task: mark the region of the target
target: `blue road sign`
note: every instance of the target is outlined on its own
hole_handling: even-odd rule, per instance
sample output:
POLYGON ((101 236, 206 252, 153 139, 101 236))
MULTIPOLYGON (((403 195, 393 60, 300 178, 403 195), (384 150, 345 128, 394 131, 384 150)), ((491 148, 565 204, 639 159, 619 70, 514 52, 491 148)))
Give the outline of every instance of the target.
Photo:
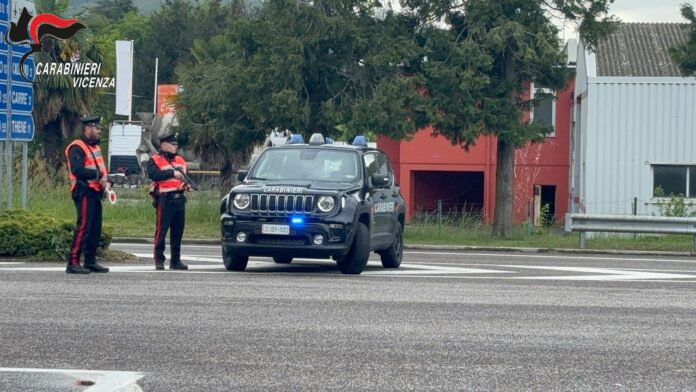
POLYGON ((1 84, 0 82, 0 110, 5 111, 7 108, 8 97, 7 90, 7 85, 5 84, 1 84))
MULTIPOLYGON (((17 55, 13 53, 12 58, 12 82, 28 82, 22 76, 20 72, 20 66, 21 55, 17 55)), ((33 81, 35 72, 33 57, 29 56, 24 63, 24 73, 29 81, 33 81)), ((16 47, 17 46, 13 46, 13 52, 16 47)))
POLYGON ((0 53, 0 82, 4 84, 5 84, 8 79, 9 65, 9 57, 6 52, 2 53, 1 51, 0 53))
MULTIPOLYGON (((6 33, 7 33, 9 28, 5 21, 8 19, 0 19, 0 52, 4 52, 8 50, 8 46, 5 40, 6 33)), ((0 7, 2 7, 1 3, 0 7)), ((0 18, 2 18, 1 15, 0 18)))
POLYGON ((0 0, 0 20, 4 21, 6 22, 10 20, 9 13, 9 0, 0 0))
POLYGON ((31 51, 30 45, 26 44, 13 44, 11 48, 13 53, 13 54, 22 56, 26 53, 31 51))
POLYGON ((33 140, 34 134, 34 121, 32 115, 28 114, 12 113, 11 116, 11 139, 14 141, 29 141, 33 140))
POLYGON ((0 113, 0 140, 6 140, 7 138, 7 128, 8 130, 7 114, 5 113, 0 113))
POLYGON ((11 100, 11 110, 14 114, 15 111, 28 113, 32 112, 33 106, 34 95, 33 94, 33 87, 30 85, 16 83, 12 83, 10 96, 11 100))

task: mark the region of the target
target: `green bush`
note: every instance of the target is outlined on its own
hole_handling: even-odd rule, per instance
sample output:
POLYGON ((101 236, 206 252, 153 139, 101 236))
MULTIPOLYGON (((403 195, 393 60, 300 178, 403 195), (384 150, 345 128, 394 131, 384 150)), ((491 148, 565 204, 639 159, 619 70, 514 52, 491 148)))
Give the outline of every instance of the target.
MULTIPOLYGON (((49 215, 25 210, 7 210, 0 212, 0 256, 30 256, 66 258, 69 251, 75 224, 64 220, 57 219, 49 215)), ((109 227, 104 227, 99 242, 99 247, 104 250, 108 248, 112 238, 109 227)))

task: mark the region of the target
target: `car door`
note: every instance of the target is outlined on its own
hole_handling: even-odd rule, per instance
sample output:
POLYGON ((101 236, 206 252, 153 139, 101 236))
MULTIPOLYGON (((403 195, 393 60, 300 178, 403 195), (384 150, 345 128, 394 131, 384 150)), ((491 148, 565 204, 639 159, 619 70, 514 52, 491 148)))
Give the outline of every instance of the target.
POLYGON ((387 192, 389 187, 377 187, 372 182, 371 178, 373 174, 389 175, 389 167, 385 155, 376 152, 369 152, 364 155, 364 161, 368 178, 368 183, 370 188, 368 201, 371 205, 372 217, 371 243, 373 248, 380 248, 391 243, 390 238, 390 218, 388 210, 387 192))
POLYGON ((388 157, 382 153, 377 153, 377 159, 379 163, 380 173, 388 176, 389 180, 388 184, 381 189, 381 193, 379 197, 381 205, 380 206, 380 210, 382 214, 381 219, 383 219, 384 239, 389 245, 393 242, 394 230, 395 224, 397 220, 396 215, 396 210, 398 203, 398 199, 399 195, 395 187, 395 179, 389 163, 388 157))

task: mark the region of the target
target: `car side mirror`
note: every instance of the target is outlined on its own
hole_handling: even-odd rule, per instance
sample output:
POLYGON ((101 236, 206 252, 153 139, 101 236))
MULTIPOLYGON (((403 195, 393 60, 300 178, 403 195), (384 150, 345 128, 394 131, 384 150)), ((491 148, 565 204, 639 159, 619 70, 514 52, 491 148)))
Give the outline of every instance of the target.
POLYGON ((389 185, 390 179, 388 175, 378 174, 373 174, 371 178, 372 186, 375 188, 380 188, 385 187, 389 185))
POLYGON ((243 182, 246 177, 248 173, 248 171, 246 170, 239 170, 237 173, 237 179, 239 182, 243 182))

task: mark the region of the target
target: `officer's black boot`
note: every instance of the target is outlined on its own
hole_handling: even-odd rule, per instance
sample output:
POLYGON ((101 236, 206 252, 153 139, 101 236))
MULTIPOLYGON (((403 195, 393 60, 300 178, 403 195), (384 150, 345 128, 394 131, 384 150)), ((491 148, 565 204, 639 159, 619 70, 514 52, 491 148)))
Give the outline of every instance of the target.
POLYGON ((92 272, 88 269, 83 267, 78 264, 76 265, 68 264, 66 268, 66 273, 73 274, 88 274, 92 272))
POLYGON ((105 267, 102 266, 95 262, 89 264, 85 263, 84 267, 92 272, 99 273, 105 273, 109 272, 109 268, 105 267))
POLYGON ((156 270, 163 270, 165 269, 163 261, 155 261, 155 266, 156 270))
POLYGON ((179 270, 187 270, 188 268, 188 266, 180 261, 172 261, 171 260, 169 269, 172 270, 172 269, 179 270))

